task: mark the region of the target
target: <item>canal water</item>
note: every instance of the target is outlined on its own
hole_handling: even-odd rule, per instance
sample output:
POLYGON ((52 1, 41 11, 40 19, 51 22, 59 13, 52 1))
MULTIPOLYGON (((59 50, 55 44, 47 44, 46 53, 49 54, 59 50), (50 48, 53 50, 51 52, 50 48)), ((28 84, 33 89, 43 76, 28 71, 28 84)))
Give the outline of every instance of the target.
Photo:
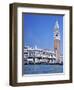
POLYGON ((54 73, 62 73, 63 71, 63 65, 24 65, 23 70, 23 74, 41 74, 54 73))

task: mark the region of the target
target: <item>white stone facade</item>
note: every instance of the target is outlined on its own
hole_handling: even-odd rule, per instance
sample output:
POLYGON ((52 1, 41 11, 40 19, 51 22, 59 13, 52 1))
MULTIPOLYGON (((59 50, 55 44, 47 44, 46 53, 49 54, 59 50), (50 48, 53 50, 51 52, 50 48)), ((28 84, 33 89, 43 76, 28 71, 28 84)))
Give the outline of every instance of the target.
MULTIPOLYGON (((57 63, 56 60, 57 62, 56 57, 56 53, 55 55, 54 51, 47 50, 43 49, 35 48, 28 47, 24 47, 24 62, 28 64, 29 63, 33 64, 34 62, 34 64, 37 63, 37 64, 42 63, 48 64, 57 63)), ((59 62, 62 63, 62 60, 59 62)), ((61 55, 60 59, 62 57, 61 55)))

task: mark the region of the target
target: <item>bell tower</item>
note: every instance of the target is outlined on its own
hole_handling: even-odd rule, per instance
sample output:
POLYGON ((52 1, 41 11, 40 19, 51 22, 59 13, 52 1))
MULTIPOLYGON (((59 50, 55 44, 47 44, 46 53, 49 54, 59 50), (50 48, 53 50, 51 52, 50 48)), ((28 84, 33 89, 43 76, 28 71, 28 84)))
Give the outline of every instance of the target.
POLYGON ((60 37, 59 26, 58 21, 56 21, 54 29, 54 51, 56 54, 56 63, 59 63, 60 61, 60 37))

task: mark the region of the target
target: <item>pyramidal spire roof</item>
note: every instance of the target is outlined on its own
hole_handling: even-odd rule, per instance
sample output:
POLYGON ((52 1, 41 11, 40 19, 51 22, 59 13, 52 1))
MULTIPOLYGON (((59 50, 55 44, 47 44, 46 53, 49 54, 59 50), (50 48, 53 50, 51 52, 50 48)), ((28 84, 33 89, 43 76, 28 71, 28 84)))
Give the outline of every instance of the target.
POLYGON ((56 20, 55 27, 55 29, 59 29, 59 25, 58 20, 56 20))

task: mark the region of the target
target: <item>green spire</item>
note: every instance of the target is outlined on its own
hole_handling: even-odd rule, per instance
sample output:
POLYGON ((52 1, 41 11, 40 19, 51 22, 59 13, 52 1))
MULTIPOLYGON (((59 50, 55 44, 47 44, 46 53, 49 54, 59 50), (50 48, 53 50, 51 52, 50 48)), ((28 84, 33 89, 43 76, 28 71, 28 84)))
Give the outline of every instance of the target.
POLYGON ((57 19, 55 25, 55 30, 59 30, 59 26, 58 21, 57 19))

